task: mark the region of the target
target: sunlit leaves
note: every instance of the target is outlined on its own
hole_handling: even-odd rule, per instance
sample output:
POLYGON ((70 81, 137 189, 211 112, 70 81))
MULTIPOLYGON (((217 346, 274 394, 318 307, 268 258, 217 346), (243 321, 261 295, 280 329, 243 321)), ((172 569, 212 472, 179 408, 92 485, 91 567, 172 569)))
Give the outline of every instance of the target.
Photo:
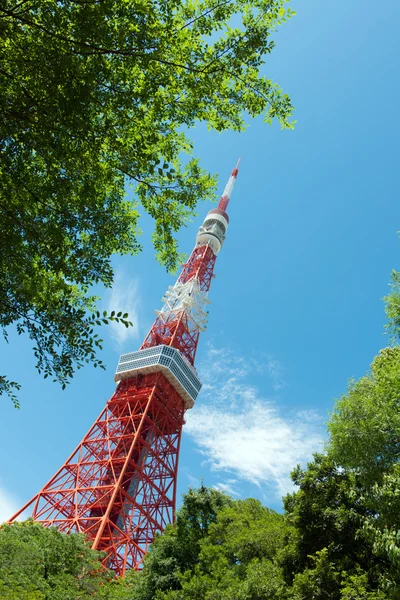
POLYGON ((387 328, 393 339, 400 340, 400 273, 392 270, 391 285, 391 292, 384 298, 386 305, 386 314, 388 319, 387 328))
POLYGON ((71 599, 89 600, 94 597, 101 597, 113 600, 124 597, 119 591, 118 587, 112 584, 113 573, 102 568, 100 563, 102 553, 91 550, 83 535, 77 534, 62 535, 56 528, 46 528, 39 524, 29 520, 21 523, 16 522, 11 525, 3 525, 0 531, 0 597, 5 600, 58 600, 71 599))
MULTIPOLYGON (((329 423, 329 428, 331 435, 328 448, 330 454, 341 468, 356 475, 362 487, 353 491, 353 502, 365 507, 359 535, 371 544, 372 551, 386 566, 382 571, 382 580, 391 590, 395 583, 400 586, 399 572, 400 562, 400 473, 399 469, 400 447, 400 413, 399 409, 400 387, 400 346, 382 349, 372 363, 370 372, 359 380, 351 382, 348 393, 337 401, 329 423)), ((396 313, 397 291, 394 296, 388 300, 393 319, 397 319, 396 313)), ((397 598, 396 589, 392 598, 397 598)))
MULTIPOLYGON (((113 254, 136 254, 140 249, 139 212, 147 212, 154 220, 153 242, 157 258, 171 272, 183 261, 176 242, 176 232, 194 216, 197 201, 214 199, 216 182, 191 156, 192 148, 188 133, 199 121, 218 131, 244 129, 247 115, 263 114, 279 121, 284 128, 291 127, 291 101, 274 83, 259 73, 264 59, 274 46, 269 36, 280 20, 290 15, 283 0, 182 1, 172 0, 32 0, 28 2, 3 1, 0 8, 0 112, 0 207, 2 214, 0 244, 0 326, 18 325, 18 331, 32 337, 39 370, 65 386, 76 368, 88 362, 101 367, 95 351, 100 347, 90 329, 111 320, 100 316, 89 325, 85 320, 97 303, 88 291, 95 282, 111 287, 113 275, 110 259, 113 254), (127 182, 133 187, 133 200, 125 196, 127 182)), ((12 384, 0 386, 0 392, 10 393, 12 384)))
POLYGON ((374 360, 371 366, 371 372, 360 380, 351 382, 348 393, 336 402, 334 411, 329 422, 329 429, 331 434, 330 451, 339 463, 345 466, 362 470, 365 476, 374 479, 384 470, 399 460, 400 454, 400 413, 399 408, 400 386, 400 347, 385 348, 374 360))

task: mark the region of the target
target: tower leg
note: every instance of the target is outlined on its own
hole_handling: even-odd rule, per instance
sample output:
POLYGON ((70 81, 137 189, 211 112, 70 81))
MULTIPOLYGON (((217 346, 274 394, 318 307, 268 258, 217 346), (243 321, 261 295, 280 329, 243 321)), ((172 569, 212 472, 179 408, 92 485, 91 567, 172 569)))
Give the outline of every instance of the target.
POLYGON ((64 465, 34 498, 10 519, 11 523, 23 510, 32 510, 32 518, 46 526, 56 526, 63 532, 78 532, 85 533, 93 548, 105 552, 104 564, 121 576, 130 568, 139 569, 149 545, 158 533, 174 520, 175 510, 178 457, 183 420, 184 404, 180 396, 161 373, 144 375, 121 382, 115 393, 85 437, 64 465))

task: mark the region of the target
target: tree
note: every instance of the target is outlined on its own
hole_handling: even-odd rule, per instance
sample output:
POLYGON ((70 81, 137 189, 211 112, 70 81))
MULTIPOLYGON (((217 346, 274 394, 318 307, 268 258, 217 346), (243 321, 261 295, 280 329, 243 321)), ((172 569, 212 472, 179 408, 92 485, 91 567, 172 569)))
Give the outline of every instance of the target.
POLYGON ((336 403, 328 425, 330 433, 329 449, 330 453, 340 465, 356 470, 372 482, 379 481, 386 470, 399 461, 400 452, 400 346, 382 349, 372 363, 370 372, 359 380, 350 382, 348 393, 340 398, 336 403))
POLYGON ((178 511, 176 524, 167 527, 163 535, 157 538, 145 559, 144 569, 133 590, 132 600, 182 600, 214 598, 220 600, 271 599, 280 597, 284 584, 281 569, 276 560, 279 551, 283 546, 287 530, 283 516, 263 507, 258 500, 234 500, 215 490, 202 487, 198 490, 191 490, 185 495, 182 508, 178 511))
POLYGON ((364 521, 363 527, 366 537, 371 543, 375 554, 391 565, 389 571, 385 577, 386 584, 390 588, 394 586, 398 593, 400 592, 400 469, 400 464, 395 464, 385 473, 379 483, 375 482, 364 494, 371 513, 364 521))
MULTIPOLYGON (((0 126, 0 205, 2 212, 0 244, 0 324, 7 340, 7 329, 13 324, 33 340, 39 370, 66 385, 76 369, 88 362, 103 366, 96 354, 102 343, 93 331, 101 316, 93 314, 96 298, 89 294, 92 284, 112 285, 113 273, 110 260, 112 253, 135 254, 140 250, 138 222, 140 205, 155 221, 153 241, 160 262, 173 271, 181 260, 174 234, 193 214, 198 199, 212 199, 217 181, 199 167, 198 160, 186 158, 193 150, 186 132, 199 121, 218 131, 245 129, 245 117, 264 113, 266 121, 279 120, 283 128, 290 128, 291 101, 272 81, 259 73, 265 57, 275 46, 270 37, 276 26, 293 14, 283 0, 180 0, 21 0, 3 0, 0 9, 0 109, 3 116, 0 126), (134 186, 134 201, 124 196, 127 182, 134 186)), ((1 376, 0 393, 14 394, 19 385, 1 376)), ((127 315, 117 317, 130 326, 127 315)))
POLYGON ((157 537, 145 559, 143 572, 143 576, 138 580, 138 586, 135 590, 135 600, 153 600, 156 594, 161 594, 165 591, 181 589, 181 576, 186 570, 194 568, 198 561, 201 541, 207 537, 211 525, 216 521, 218 513, 225 507, 229 506, 232 502, 230 497, 218 491, 201 486, 198 490, 191 489, 184 495, 182 506, 177 513, 176 524, 167 526, 162 536, 157 537))
POLYGON ((313 568, 308 568, 295 576, 293 587, 288 592, 288 599, 293 600, 303 600, 307 599, 318 600, 388 600, 390 598, 396 599, 399 596, 388 596, 385 591, 372 589, 370 585, 367 573, 360 571, 350 575, 329 558, 327 549, 318 552, 312 558, 314 564, 313 568))
POLYGON ((292 475, 293 482, 300 488, 295 493, 287 495, 284 500, 285 512, 289 523, 292 527, 290 538, 282 553, 281 558, 286 581, 291 586, 289 597, 294 600, 305 598, 340 600, 347 598, 396 598, 400 590, 398 578, 393 576, 393 570, 389 559, 374 551, 373 543, 365 528, 365 524, 377 516, 367 497, 364 482, 360 475, 337 465, 331 457, 326 455, 315 455, 314 461, 308 464, 307 469, 296 468, 292 475), (388 582, 394 589, 393 595, 384 596, 388 582))
POLYGON ((25 522, 2 526, 0 530, 0 597, 5 600, 73 600, 79 599, 84 600, 91 598, 101 585, 106 585, 112 574, 103 570, 100 563, 101 553, 92 550, 85 544, 84 536, 76 534, 63 535, 54 528, 46 529, 41 525, 30 520, 25 522))
POLYGON ((182 589, 168 592, 164 595, 160 594, 158 598, 168 600, 201 600, 211 598, 222 600, 230 600, 234 598, 238 600, 270 600, 283 598, 285 584, 277 558, 279 551, 283 548, 288 530, 283 516, 261 505, 259 501, 252 499, 233 501, 231 506, 225 508, 218 512, 216 522, 210 526, 208 536, 201 540, 197 564, 190 570, 183 573, 180 578, 182 589))
POLYGON ((106 570, 101 563, 103 553, 92 550, 85 540, 85 536, 80 534, 62 534, 55 528, 47 528, 31 520, 9 525, 3 524, 0 530, 0 599, 5 600, 89 600, 95 597, 100 600, 131 600, 139 573, 131 571, 125 579, 120 578, 116 579, 113 571, 106 570))
POLYGON ((400 346, 382 349, 372 363, 370 373, 356 382, 351 382, 348 393, 337 402, 329 423, 330 437, 328 449, 330 454, 336 462, 350 472, 356 473, 362 483, 361 495, 365 504, 369 509, 369 514, 363 521, 364 532, 373 546, 374 552, 384 560, 390 563, 392 572, 387 575, 388 582, 394 580, 400 583, 395 574, 400 572, 400 476, 399 460, 400 456, 400 346))

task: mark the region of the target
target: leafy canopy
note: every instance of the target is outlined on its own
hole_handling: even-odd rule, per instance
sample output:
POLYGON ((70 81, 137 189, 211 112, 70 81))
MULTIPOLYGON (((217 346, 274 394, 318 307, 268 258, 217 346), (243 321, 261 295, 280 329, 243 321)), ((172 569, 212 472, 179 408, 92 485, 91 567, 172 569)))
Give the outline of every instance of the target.
MULTIPOLYGON (((275 45, 269 37, 278 24, 293 14, 282 0, 73 0, 3 0, 0 7, 0 153, 0 206, 2 214, 0 237, 0 324, 6 337, 8 327, 18 323, 18 333, 27 333, 34 343, 38 369, 64 385, 86 361, 102 366, 96 354, 102 342, 92 333, 98 319, 90 317, 96 301, 89 291, 92 284, 112 285, 113 272, 110 260, 113 253, 132 254, 139 252, 139 206, 154 219, 153 243, 159 260, 169 270, 175 270, 181 260, 174 234, 193 214, 198 199, 213 199, 216 183, 190 155, 192 148, 187 132, 199 121, 218 131, 244 129, 246 116, 264 115, 267 122, 277 118, 283 128, 289 128, 292 109, 289 97, 260 72, 265 57, 275 45), (134 201, 124 194, 127 182, 134 186, 134 201)), ((19 384, 0 377, 0 391, 12 395, 19 384)), ((122 322, 129 327, 128 317, 120 315, 122 322)))
POLYGON ((362 488, 357 495, 369 510, 363 522, 364 533, 372 544, 374 552, 389 564, 395 572, 400 573, 400 413, 400 346, 394 346, 382 350, 372 363, 370 372, 358 381, 351 383, 348 393, 337 402, 329 423, 330 439, 328 450, 331 457, 348 472, 356 474, 362 483, 362 488))
POLYGON ((242 501, 237 500, 227 507, 218 512, 216 522, 210 526, 208 534, 200 543, 200 550, 197 562, 192 569, 185 572, 180 576, 181 589, 157 595, 160 599, 171 600, 196 600, 202 598, 218 598, 218 600, 245 600, 253 598, 267 599, 282 598, 284 586, 281 569, 276 559, 279 551, 283 546, 287 529, 283 516, 261 505, 259 501, 252 499, 242 501))
POLYGON ((138 581, 135 600, 153 600, 156 594, 160 594, 169 590, 181 590, 181 577, 184 572, 195 567, 197 563, 202 540, 206 539, 209 533, 210 527, 216 520, 218 514, 223 508, 232 505, 232 499, 219 491, 202 486, 197 490, 191 489, 184 495, 182 507, 177 513, 176 524, 168 525, 163 535, 156 538, 151 550, 146 556, 142 576, 138 581))
POLYGON ((393 577, 392 567, 387 557, 379 556, 374 550, 372 541, 365 529, 365 523, 377 516, 366 497, 364 481, 361 477, 338 466, 330 456, 316 454, 314 460, 304 469, 297 467, 291 475, 299 490, 284 499, 285 512, 288 522, 292 527, 288 541, 281 556, 282 564, 286 582, 290 584, 288 598, 298 600, 302 598, 327 599, 331 600, 393 598, 398 596, 386 596, 385 591, 388 581, 400 591, 398 578, 393 577))
POLYGON ((260 502, 252 499, 241 501, 234 500, 219 491, 202 487, 197 490, 190 489, 183 499, 183 504, 177 515, 176 523, 167 527, 163 535, 158 537, 146 557, 143 571, 132 586, 132 600, 169 600, 214 598, 220 600, 281 597, 273 595, 282 589, 283 583, 280 566, 274 561, 283 544, 287 529, 282 516, 262 506, 260 502))
POLYGON ((5 600, 74 600, 78 598, 82 600, 89 600, 101 586, 107 586, 112 575, 99 567, 101 554, 90 549, 85 543, 82 535, 72 534, 67 536, 60 533, 54 528, 48 529, 37 523, 29 520, 22 523, 15 523, 11 525, 3 525, 0 531, 0 597, 5 600))
POLYGON ((380 475, 392 465, 398 462, 400 455, 400 347, 396 346, 383 349, 373 361, 370 372, 359 380, 350 382, 348 393, 337 401, 328 425, 331 436, 329 445, 331 454, 342 465, 359 471, 367 478, 379 480, 380 475))

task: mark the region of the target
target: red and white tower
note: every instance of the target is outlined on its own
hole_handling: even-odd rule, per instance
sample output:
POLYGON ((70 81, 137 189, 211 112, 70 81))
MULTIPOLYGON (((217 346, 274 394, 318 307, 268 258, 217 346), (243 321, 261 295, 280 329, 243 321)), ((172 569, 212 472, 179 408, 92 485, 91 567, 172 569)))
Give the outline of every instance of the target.
POLYGON ((47 526, 57 526, 60 531, 85 533, 93 548, 107 553, 103 563, 121 576, 130 568, 139 569, 148 548, 158 533, 174 520, 179 450, 185 411, 192 407, 201 388, 201 383, 193 366, 200 332, 206 328, 208 295, 216 258, 223 244, 229 221, 226 211, 238 172, 238 164, 229 179, 217 208, 210 210, 197 234, 196 244, 175 285, 168 288, 153 326, 138 351, 121 355, 114 379, 117 383, 116 391, 86 435, 64 464, 41 490, 8 521, 14 521, 23 511, 31 510, 33 519, 47 526))

